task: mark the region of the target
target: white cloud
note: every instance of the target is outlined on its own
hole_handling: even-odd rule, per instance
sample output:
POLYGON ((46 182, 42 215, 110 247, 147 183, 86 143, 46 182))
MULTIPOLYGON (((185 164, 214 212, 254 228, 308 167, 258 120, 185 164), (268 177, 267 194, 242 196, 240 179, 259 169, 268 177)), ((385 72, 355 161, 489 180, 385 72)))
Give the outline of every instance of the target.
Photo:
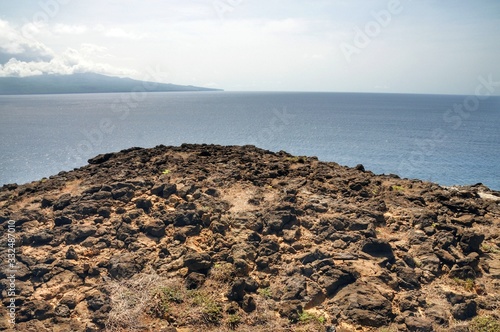
POLYGON ((303 33, 309 31, 309 24, 308 20, 287 18, 282 20, 268 20, 264 22, 264 31, 270 33, 293 33, 291 34, 299 33, 303 33))
POLYGON ((108 29, 105 33, 105 36, 110 37, 118 38, 127 39, 137 40, 145 38, 147 36, 144 34, 139 34, 129 31, 127 31, 123 29, 118 27, 108 29))
POLYGON ((7 21, 0 20, 0 55, 3 54, 3 57, 12 57, 21 55, 26 59, 47 59, 53 56, 53 51, 48 47, 42 43, 24 36, 10 25, 7 21))
POLYGON ((87 26, 83 25, 72 25, 60 24, 56 24, 53 29, 54 32, 60 34, 82 34, 88 31, 88 30, 87 26))
POLYGON ((76 73, 92 72, 96 73, 120 76, 128 76, 136 74, 136 71, 120 68, 104 63, 99 63, 88 59, 85 55, 85 46, 83 51, 70 48, 61 54, 55 56, 51 61, 20 61, 14 58, 10 60, 4 65, 0 65, 0 77, 7 76, 17 76, 21 77, 45 74, 55 74, 66 75, 76 73))

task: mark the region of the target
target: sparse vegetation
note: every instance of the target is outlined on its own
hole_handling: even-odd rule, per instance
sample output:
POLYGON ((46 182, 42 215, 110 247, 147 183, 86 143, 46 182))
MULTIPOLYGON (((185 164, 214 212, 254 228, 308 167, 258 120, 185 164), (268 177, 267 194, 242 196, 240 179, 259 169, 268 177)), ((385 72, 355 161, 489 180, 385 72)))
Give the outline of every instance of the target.
POLYGON ((169 174, 171 171, 168 169, 166 169, 162 171, 162 174, 165 175, 169 174))
POLYGON ((463 280, 459 278, 456 277, 452 279, 456 284, 464 288, 466 291, 473 292, 475 288, 475 280, 470 278, 463 280))
POLYGON ((469 328, 470 332, 496 332, 500 331, 500 320, 494 318, 490 316, 476 316, 471 322, 469 326, 469 328))
POLYGON ((483 251, 485 253, 491 253, 496 254, 500 253, 500 249, 494 245, 485 243, 484 242, 481 246, 481 251, 483 251))
MULTIPOLYGON (((213 291, 205 289, 187 290, 180 279, 167 279, 154 274, 139 274, 124 282, 109 281, 108 286, 111 296, 111 305, 112 309, 106 326, 108 331, 139 331, 144 329, 140 322, 144 321, 145 316, 163 319, 183 325, 196 324, 202 322, 207 325, 219 325, 223 318, 222 304, 213 291)), ((231 321, 235 324, 235 317, 232 317, 231 321)))
POLYGON ((271 292, 270 288, 266 287, 267 288, 259 288, 257 292, 262 296, 265 298, 271 298, 272 296, 272 290, 271 292))
POLYGON ((240 325, 242 319, 241 318, 238 314, 231 314, 228 316, 227 323, 227 324, 230 329, 234 329, 240 325))
POLYGON ((318 316, 314 314, 307 311, 303 311, 299 316, 299 322, 302 323, 315 323, 324 324, 326 320, 324 316, 318 316))
POLYGON ((391 187, 393 191, 396 191, 400 192, 405 190, 406 189, 402 186, 398 185, 394 185, 391 187))
POLYGON ((203 321, 209 324, 213 324, 218 325, 222 319, 222 305, 216 300, 214 295, 206 291, 202 290, 192 290, 188 295, 194 305, 200 308, 201 310, 203 321))
POLYGON ((226 262, 224 263, 218 263, 214 265, 210 271, 210 277, 215 281, 223 283, 226 283, 234 279, 235 273, 235 269, 233 264, 226 262))

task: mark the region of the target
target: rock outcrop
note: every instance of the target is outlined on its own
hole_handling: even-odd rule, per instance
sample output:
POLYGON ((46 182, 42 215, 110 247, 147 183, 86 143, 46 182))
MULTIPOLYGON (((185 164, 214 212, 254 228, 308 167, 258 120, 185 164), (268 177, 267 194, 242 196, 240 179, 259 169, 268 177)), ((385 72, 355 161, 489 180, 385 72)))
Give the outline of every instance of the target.
MULTIPOLYGON (((16 255, 15 302, 16 330, 21 331, 346 331, 354 330, 423 331, 472 329, 484 320, 498 328, 500 297, 500 194, 481 185, 445 188, 433 183, 399 178, 394 175, 374 175, 361 165, 351 168, 319 161, 314 157, 297 157, 284 152, 275 153, 248 146, 186 145, 177 147, 134 148, 93 158, 87 166, 24 185, 5 185, 0 190, 0 226, 3 230, 1 264, 7 266, 8 228, 15 224, 15 245, 16 255)), ((12 329, 9 319, 9 283, 7 268, 0 271, 2 301, 0 330, 12 329)))

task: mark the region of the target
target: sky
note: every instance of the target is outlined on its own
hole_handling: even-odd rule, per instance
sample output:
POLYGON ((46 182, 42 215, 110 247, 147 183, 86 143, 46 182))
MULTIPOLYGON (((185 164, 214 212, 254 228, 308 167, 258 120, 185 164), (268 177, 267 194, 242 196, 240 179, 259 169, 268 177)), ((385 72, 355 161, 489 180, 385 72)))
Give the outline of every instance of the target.
POLYGON ((500 82, 500 1, 496 0, 272 0, 30 0, 15 1, 0 0, 0 76, 21 76, 91 72, 159 82, 220 88, 230 91, 304 91, 473 94, 481 77, 500 82))

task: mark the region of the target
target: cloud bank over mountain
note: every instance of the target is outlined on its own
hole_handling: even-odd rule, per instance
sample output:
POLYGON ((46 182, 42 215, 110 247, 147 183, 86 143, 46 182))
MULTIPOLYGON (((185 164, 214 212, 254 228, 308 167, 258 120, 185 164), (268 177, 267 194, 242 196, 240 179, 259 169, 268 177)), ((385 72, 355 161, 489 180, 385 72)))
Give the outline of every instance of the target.
POLYGON ((23 77, 46 74, 56 74, 65 75, 90 72, 120 76, 133 75, 137 71, 118 67, 105 62, 96 62, 93 57, 110 58, 106 48, 92 44, 84 43, 77 49, 69 47, 60 52, 56 52, 48 46, 36 39, 37 34, 79 34, 85 32, 87 28, 83 26, 73 26, 57 24, 50 29, 46 26, 37 26, 32 23, 16 29, 8 21, 0 20, 0 77, 23 77))

